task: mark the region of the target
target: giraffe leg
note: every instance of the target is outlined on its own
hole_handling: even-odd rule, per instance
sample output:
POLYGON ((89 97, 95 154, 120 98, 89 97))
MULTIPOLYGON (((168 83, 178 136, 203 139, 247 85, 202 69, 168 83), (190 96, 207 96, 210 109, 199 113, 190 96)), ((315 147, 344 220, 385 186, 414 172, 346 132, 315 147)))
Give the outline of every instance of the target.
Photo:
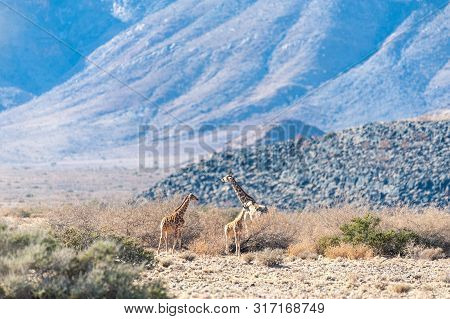
POLYGON ((168 253, 168 233, 166 230, 165 235, 165 241, 166 253, 168 253))
POLYGON ((228 232, 226 228, 225 229, 225 254, 227 255, 229 252, 228 235, 228 232))
POLYGON ((159 256, 161 244, 163 236, 163 232, 161 229, 161 232, 159 242, 157 253, 159 256))
POLYGON ((239 232, 237 236, 238 236, 238 241, 237 239, 238 244, 237 255, 239 258, 241 255, 241 244, 240 246, 241 240, 241 233, 239 232))
POLYGON ((178 231, 176 228, 174 232, 173 245, 172 250, 172 254, 174 254, 175 249, 178 238, 178 231))
POLYGON ((237 234, 236 230, 234 230, 235 243, 235 247, 236 251, 235 253, 238 257, 239 252, 238 254, 239 249, 238 236, 238 232, 237 234))
POLYGON ((181 228, 178 232, 179 249, 181 252, 182 246, 182 232, 181 228))

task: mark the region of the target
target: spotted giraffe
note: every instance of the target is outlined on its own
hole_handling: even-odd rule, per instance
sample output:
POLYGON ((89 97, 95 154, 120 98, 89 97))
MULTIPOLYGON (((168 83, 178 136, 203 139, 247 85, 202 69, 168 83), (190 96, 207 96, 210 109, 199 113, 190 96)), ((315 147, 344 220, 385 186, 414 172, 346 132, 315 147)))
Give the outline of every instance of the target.
POLYGON ((179 242, 179 247, 181 250, 181 230, 185 223, 184 218, 184 214, 188 207, 191 200, 199 200, 196 196, 191 193, 186 196, 182 203, 173 213, 169 215, 164 217, 161 222, 160 227, 161 232, 160 237, 157 254, 159 254, 162 241, 163 237, 163 233, 165 238, 166 252, 168 252, 168 234, 173 232, 174 236, 174 241, 172 250, 172 254, 174 252, 177 241, 179 242))
POLYGON ((233 235, 234 237, 236 253, 237 256, 240 256, 240 244, 242 231, 244 224, 244 218, 246 210, 247 209, 243 208, 237 217, 232 221, 225 225, 224 229, 225 233, 225 254, 229 254, 229 240, 233 235))
POLYGON ((244 213, 243 212, 244 223, 246 230, 248 235, 247 221, 247 217, 252 221, 255 216, 259 216, 268 212, 268 208, 266 206, 257 204, 256 200, 252 197, 246 193, 236 180, 231 174, 229 174, 222 178, 222 182, 226 182, 230 183, 233 189, 242 205, 244 213))

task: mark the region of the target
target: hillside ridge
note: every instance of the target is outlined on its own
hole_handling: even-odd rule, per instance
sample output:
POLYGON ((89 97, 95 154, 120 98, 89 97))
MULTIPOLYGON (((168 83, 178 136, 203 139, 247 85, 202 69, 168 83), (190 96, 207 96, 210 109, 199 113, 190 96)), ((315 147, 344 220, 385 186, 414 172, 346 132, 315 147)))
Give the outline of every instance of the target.
POLYGON ((414 207, 431 206, 448 207, 450 195, 450 177, 447 170, 450 165, 450 121, 422 122, 401 121, 389 123, 373 123, 312 139, 299 139, 267 145, 261 145, 239 150, 230 150, 212 155, 210 159, 186 167, 160 181, 140 196, 150 199, 164 198, 193 191, 203 203, 211 203, 223 206, 238 206, 234 193, 218 179, 231 172, 249 193, 257 198, 263 203, 285 209, 297 209, 320 206, 332 206, 347 204, 376 207, 391 206, 410 206, 414 207))

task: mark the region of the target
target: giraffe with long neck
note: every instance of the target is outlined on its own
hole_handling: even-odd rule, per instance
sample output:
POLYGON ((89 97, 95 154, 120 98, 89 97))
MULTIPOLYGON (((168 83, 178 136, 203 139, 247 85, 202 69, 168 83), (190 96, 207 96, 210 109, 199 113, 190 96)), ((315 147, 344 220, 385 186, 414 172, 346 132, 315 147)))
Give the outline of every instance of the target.
POLYGON ((238 256, 240 256, 240 244, 242 231, 244 224, 245 208, 243 208, 236 218, 232 221, 230 223, 226 224, 224 228, 226 241, 225 242, 225 254, 229 254, 229 239, 233 237, 234 235, 236 254, 238 256))
POLYGON ((242 205, 244 213, 243 214, 245 228, 248 236, 247 218, 249 217, 252 222, 255 215, 261 215, 269 212, 267 206, 257 204, 256 200, 245 192, 241 186, 231 174, 229 174, 222 178, 222 182, 226 182, 230 183, 233 189, 242 205))
POLYGON ((228 175, 222 178, 222 182, 226 182, 230 183, 239 200, 244 208, 248 208, 249 202, 254 203, 252 204, 256 203, 255 199, 246 193, 236 180, 231 174, 228 175))
POLYGON ((161 222, 160 227, 161 232, 160 237, 157 254, 159 254, 162 241, 164 235, 165 240, 166 252, 168 252, 168 234, 173 232, 174 236, 174 240, 172 249, 172 253, 174 252, 177 242, 179 242, 179 247, 181 250, 181 230, 185 223, 184 219, 184 215, 188 208, 189 204, 191 200, 199 200, 196 196, 190 193, 184 199, 182 203, 173 213, 169 215, 164 217, 161 222))

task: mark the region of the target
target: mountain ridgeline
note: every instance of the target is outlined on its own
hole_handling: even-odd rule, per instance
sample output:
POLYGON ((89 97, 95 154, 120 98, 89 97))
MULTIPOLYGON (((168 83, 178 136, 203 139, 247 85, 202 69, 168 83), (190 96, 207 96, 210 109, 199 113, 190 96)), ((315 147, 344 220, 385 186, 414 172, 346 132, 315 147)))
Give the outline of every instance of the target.
MULTIPOLYGON (((450 6, 446 0, 374 0, 358 1, 336 0, 200 0, 149 0, 7 1, 87 56, 92 63, 84 61, 80 56, 37 28, 0 5, 0 26, 24 26, 0 36, 0 87, 14 87, 36 95, 32 100, 19 106, 8 97, 8 109, 0 113, 0 159, 3 163, 69 161, 104 158, 113 159, 135 159, 139 125, 152 125, 159 129, 184 124, 198 131, 206 124, 216 127, 210 134, 225 134, 227 127, 272 123, 276 120, 298 120, 324 131, 334 131, 378 121, 390 121, 416 117, 440 109, 448 109, 450 97, 449 54, 450 6)), ((218 151, 222 143, 211 146, 218 151)))
POLYGON ((374 123, 310 139, 303 138, 266 145, 256 145, 246 149, 230 150, 215 154, 209 159, 188 166, 162 180, 140 196, 149 199, 166 198, 178 193, 183 194, 191 192, 197 195, 202 203, 212 203, 224 206, 232 206, 239 205, 234 193, 229 186, 222 183, 219 179, 231 171, 247 192, 263 203, 283 209, 295 210, 307 207, 330 206, 345 204, 378 207, 398 205, 416 207, 430 206, 448 207, 450 194, 450 175, 448 169, 450 165, 450 121, 425 122, 415 121, 404 121, 387 123, 374 123))

